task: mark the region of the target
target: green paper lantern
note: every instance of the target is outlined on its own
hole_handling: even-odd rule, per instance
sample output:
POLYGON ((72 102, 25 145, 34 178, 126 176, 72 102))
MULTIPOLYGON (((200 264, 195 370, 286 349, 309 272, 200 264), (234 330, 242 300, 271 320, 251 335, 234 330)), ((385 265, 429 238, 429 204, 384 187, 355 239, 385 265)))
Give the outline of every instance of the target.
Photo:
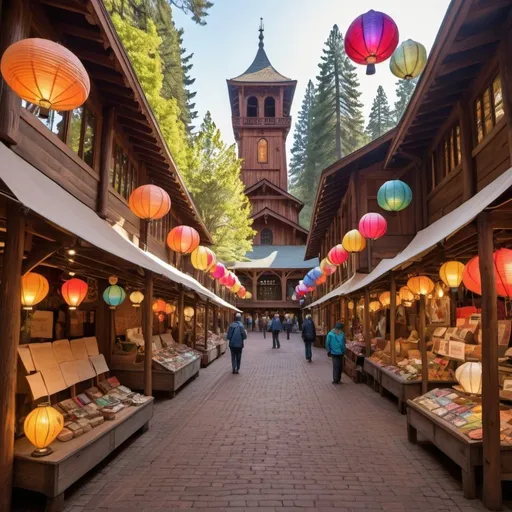
POLYGON ((401 180, 391 180, 383 184, 379 189, 377 197, 378 203, 381 208, 387 211, 397 212, 403 210, 411 203, 412 197, 412 192, 409 186, 401 180))
POLYGON ((103 294, 103 298, 105 302, 109 305, 112 310, 119 306, 123 303, 126 297, 126 293, 124 289, 115 283, 114 285, 108 286, 105 290, 103 294))

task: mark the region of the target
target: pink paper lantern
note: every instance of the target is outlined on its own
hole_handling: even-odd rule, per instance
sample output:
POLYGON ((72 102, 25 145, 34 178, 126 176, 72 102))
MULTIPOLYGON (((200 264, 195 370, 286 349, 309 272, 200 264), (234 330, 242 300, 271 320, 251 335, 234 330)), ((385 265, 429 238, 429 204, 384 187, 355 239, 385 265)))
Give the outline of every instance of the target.
POLYGON ((227 272, 223 277, 219 279, 219 283, 224 286, 230 289, 231 288, 233 287, 236 281, 235 275, 231 272, 227 272))
POLYGON ((363 237, 368 239, 375 240, 381 237, 386 233, 387 227, 387 221, 381 214, 377 213, 367 213, 360 219, 359 226, 359 230, 363 237))
POLYGON ((330 263, 338 266, 346 262, 349 257, 349 253, 344 249, 342 244, 338 244, 329 251, 327 258, 330 263))
POLYGON ((227 271, 226 267, 221 263, 217 263, 213 268, 210 273, 212 277, 216 279, 220 279, 224 277, 226 275, 227 271))

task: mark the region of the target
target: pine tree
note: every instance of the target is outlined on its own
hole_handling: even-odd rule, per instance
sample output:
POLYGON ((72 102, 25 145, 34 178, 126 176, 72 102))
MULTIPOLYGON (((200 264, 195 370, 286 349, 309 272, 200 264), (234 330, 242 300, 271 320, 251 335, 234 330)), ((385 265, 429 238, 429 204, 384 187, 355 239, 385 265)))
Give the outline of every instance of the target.
POLYGON ((379 85, 376 96, 373 101, 372 107, 369 116, 369 121, 366 130, 366 132, 370 139, 373 140, 379 137, 391 129, 395 124, 387 97, 382 86, 379 85))
POLYGON ((206 25, 205 17, 208 16, 208 10, 213 6, 213 2, 206 0, 170 0, 171 3, 181 10, 186 14, 191 16, 192 20, 201 25, 206 25))
POLYGON ((399 80, 396 84, 396 92, 397 100, 394 105, 394 113, 395 122, 398 123, 401 119, 405 111, 416 86, 416 80, 399 80))
POLYGON ((223 141, 219 130, 216 126, 208 112, 205 116, 199 133, 196 137, 191 156, 191 162, 183 176, 188 189, 191 194, 204 222, 214 241, 213 248, 220 260, 232 262, 242 260, 246 253, 252 249, 252 240, 255 234, 251 226, 252 222, 250 218, 251 210, 249 201, 244 192, 244 187, 241 177, 241 161, 237 156, 235 145, 227 146, 223 141))

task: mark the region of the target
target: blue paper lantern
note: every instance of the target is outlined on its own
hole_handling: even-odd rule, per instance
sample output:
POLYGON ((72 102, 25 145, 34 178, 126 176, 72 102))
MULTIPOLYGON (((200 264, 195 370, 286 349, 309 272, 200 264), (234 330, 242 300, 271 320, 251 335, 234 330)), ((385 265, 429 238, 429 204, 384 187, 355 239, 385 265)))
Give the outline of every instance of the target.
POLYGON ((307 275, 308 276, 316 282, 323 274, 323 273, 319 266, 317 266, 308 272, 307 275))
POLYGON ((316 279, 313 279, 313 277, 309 275, 309 272, 304 278, 303 282, 307 287, 312 288, 316 286, 316 279))
POLYGON ((117 278, 110 278, 109 281, 111 284, 105 290, 103 294, 103 298, 105 302, 109 305, 110 309, 114 309, 123 303, 126 297, 126 293, 124 289, 117 284, 117 278))
POLYGON ((411 189, 407 184, 400 180, 391 180, 383 184, 380 188, 378 192, 377 198, 379 206, 386 211, 398 212, 404 209, 411 203, 412 197, 412 193, 411 189))

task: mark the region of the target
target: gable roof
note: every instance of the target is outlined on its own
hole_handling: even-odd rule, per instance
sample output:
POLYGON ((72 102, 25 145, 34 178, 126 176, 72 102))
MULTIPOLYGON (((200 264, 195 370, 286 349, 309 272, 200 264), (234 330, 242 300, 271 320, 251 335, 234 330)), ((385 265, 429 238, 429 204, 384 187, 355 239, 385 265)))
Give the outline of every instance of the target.
POLYGON ((245 194, 247 195, 251 193, 264 186, 267 186, 281 195, 295 202, 301 206, 301 210, 304 205, 304 203, 294 196, 276 185, 272 183, 265 178, 250 186, 245 189, 245 194))
POLYGON ((245 257, 248 261, 234 263, 230 268, 237 269, 309 269, 313 268, 319 264, 317 258, 315 258, 305 261, 305 246, 278 246, 261 245, 254 246, 252 251, 247 253, 245 257))
POLYGON ((307 235, 308 231, 304 228, 298 224, 266 207, 258 212, 251 216, 251 219, 255 220, 265 215, 269 215, 282 222, 291 226, 302 233, 307 235))

